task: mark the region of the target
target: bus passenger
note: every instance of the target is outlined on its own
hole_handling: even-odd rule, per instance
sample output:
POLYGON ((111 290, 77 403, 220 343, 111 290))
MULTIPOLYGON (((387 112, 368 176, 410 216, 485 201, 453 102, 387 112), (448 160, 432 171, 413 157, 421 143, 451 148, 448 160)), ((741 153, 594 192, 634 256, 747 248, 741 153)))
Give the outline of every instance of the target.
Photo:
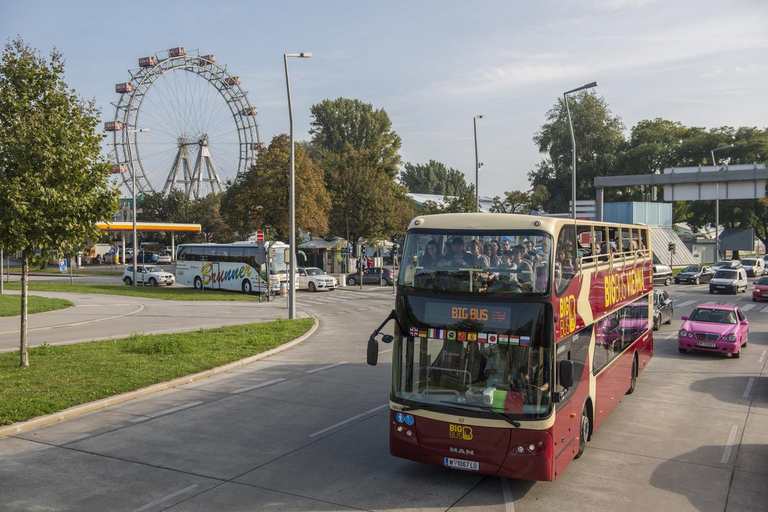
POLYGON ((440 258, 438 251, 437 243, 433 240, 429 240, 426 246, 426 252, 422 255, 421 260, 420 266, 425 267, 431 267, 436 266, 440 258))
POLYGON ((489 259, 490 266, 495 267, 499 266, 501 261, 500 256, 500 247, 499 242, 494 238, 489 244, 490 249, 491 253, 489 259))
POLYGON ((489 258, 482 253, 482 247, 481 243, 477 239, 472 239, 469 244, 470 249, 472 258, 474 257, 473 266, 483 268, 489 268, 489 258))
POLYGON ((441 260, 437 266, 444 267, 458 268, 463 267, 469 267, 477 260, 472 255, 464 250, 464 243, 462 237, 456 236, 451 241, 450 248, 451 246, 451 254, 441 260))

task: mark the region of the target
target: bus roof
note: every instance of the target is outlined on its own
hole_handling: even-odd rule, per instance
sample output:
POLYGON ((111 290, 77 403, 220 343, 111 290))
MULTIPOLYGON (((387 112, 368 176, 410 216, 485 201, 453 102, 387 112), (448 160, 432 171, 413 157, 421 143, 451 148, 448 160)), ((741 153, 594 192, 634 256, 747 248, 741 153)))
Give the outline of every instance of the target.
MULTIPOLYGON (((494 229, 498 230, 509 229, 539 229, 550 232, 554 232, 562 225, 575 223, 572 219, 520 214, 488 213, 451 213, 447 214, 423 215, 415 217, 410 223, 408 229, 494 229)), ((581 220, 577 219, 575 224, 584 225, 607 226, 631 226, 636 227, 645 225, 637 225, 581 220)))

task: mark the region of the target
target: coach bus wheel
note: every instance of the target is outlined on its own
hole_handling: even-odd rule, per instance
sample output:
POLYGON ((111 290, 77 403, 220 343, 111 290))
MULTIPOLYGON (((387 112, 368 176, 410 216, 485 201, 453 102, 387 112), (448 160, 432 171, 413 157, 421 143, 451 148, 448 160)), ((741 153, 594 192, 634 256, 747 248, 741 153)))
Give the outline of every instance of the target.
POLYGON ((637 370, 637 361, 635 358, 633 361, 631 379, 630 386, 627 392, 627 394, 631 394, 634 392, 636 384, 637 370))
POLYGON ((590 421, 587 412, 586 404, 582 412, 580 431, 579 444, 579 449, 577 454, 575 458, 581 457, 584 451, 588 440, 589 435, 590 421))
POLYGON ((202 280, 199 276, 194 278, 194 288, 200 290, 204 289, 203 288, 202 280))
POLYGON ((242 290, 244 294, 248 295, 252 293, 252 285, 250 281, 248 280, 244 280, 242 286, 242 290))

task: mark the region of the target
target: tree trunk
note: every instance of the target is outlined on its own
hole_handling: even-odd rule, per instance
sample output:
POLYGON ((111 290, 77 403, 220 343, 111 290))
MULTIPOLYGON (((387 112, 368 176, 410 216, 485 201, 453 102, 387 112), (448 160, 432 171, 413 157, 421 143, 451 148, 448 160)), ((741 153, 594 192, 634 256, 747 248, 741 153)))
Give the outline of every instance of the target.
POLYGON ((22 251, 22 265, 21 288, 21 317, 20 340, 20 367, 29 367, 28 350, 27 314, 28 310, 28 274, 29 264, 27 251, 22 251))

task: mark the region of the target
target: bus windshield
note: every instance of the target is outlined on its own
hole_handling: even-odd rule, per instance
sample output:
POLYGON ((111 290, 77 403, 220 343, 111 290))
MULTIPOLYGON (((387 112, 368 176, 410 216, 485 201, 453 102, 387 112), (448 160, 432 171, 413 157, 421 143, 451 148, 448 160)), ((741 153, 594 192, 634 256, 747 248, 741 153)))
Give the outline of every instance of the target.
POLYGON ((270 249, 271 258, 270 269, 271 273, 288 273, 288 264, 285 258, 285 249, 288 247, 278 247, 270 249))
POLYGON ((568 260, 554 262, 551 255, 552 237, 544 232, 531 230, 481 231, 410 230, 406 238, 402 271, 399 278, 399 285, 443 293, 463 292, 497 294, 547 295, 550 289, 550 269, 555 265, 555 272, 573 273, 573 264, 568 260))
POLYGON ((414 297, 408 297, 414 316, 410 323, 418 319, 430 321, 430 325, 443 325, 445 329, 412 327, 395 341, 393 398, 417 407, 424 404, 451 409, 473 409, 530 419, 544 417, 549 414, 551 403, 551 341, 545 311, 548 305, 533 303, 503 304, 489 303, 463 309, 454 302, 414 297))

